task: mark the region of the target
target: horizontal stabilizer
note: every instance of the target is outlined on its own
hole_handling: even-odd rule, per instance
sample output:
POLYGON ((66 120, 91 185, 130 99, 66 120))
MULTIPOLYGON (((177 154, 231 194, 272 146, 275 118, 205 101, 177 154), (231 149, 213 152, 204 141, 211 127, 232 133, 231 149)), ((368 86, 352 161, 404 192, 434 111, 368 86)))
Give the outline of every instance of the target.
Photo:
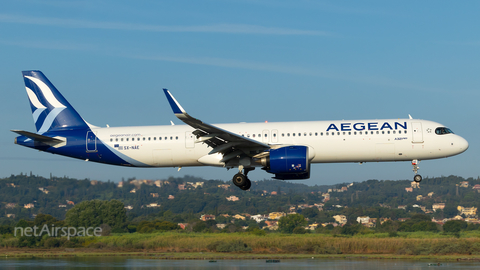
POLYGON ((56 144, 65 142, 66 141, 55 138, 50 137, 30 132, 19 130, 11 130, 11 131, 23 136, 24 136, 33 140, 36 141, 42 142, 48 144, 56 144))

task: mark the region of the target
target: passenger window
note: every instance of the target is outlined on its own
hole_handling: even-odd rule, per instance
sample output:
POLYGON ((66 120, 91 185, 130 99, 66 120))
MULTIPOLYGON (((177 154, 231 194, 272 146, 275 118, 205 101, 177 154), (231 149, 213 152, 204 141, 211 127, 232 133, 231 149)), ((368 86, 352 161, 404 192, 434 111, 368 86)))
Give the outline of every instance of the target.
POLYGON ((309 136, 312 136, 312 132, 311 133, 310 131, 309 136))
POLYGON ((355 130, 354 135, 357 135, 357 132, 355 130))
POLYGON ((148 137, 149 142, 151 139, 151 137, 148 137))
POLYGON ((291 136, 290 135, 290 133, 287 133, 287 137, 291 136))
POLYGON ((159 140, 162 140, 162 137, 159 137, 159 140))
POLYGON ((387 134, 390 134, 390 131, 387 131, 387 134))
POLYGON ((123 138, 121 138, 121 141, 123 141, 123 138))
POLYGON ((330 133, 326 132, 326 136, 330 135, 328 134, 330 133))
POLYGON ((143 141, 145 141, 145 137, 143 137, 143 141))
POLYGON ((295 133, 292 133, 292 136, 295 136, 295 133))
POLYGON ((274 132, 273 137, 276 137, 276 134, 274 132))
POLYGON ((393 134, 396 134, 396 131, 393 131, 393 134))
POLYGON ((321 136, 323 136, 323 132, 321 132, 321 136))
POLYGON ((267 134, 265 134, 264 136, 266 139, 267 135, 267 134))
POLYGON ((176 140, 178 140, 178 136, 176 136, 176 140))
POLYGON ((340 132, 337 132, 337 135, 340 135, 340 132))
POLYGON ((332 132, 332 136, 336 135, 335 134, 335 132, 332 132))
POLYGON ((126 141, 129 141, 129 138, 126 138, 126 141))
POLYGON ((379 131, 376 131, 376 134, 379 134, 379 131))
POLYGON ((111 137, 110 141, 112 142, 113 140, 111 137))
POLYGON ((307 133, 305 131, 304 136, 307 136, 307 133))
POLYGON ((348 135, 351 135, 351 132, 348 132, 348 135))
POLYGON ((298 136, 301 136, 301 133, 298 133, 298 136))
POLYGON ((173 140, 173 137, 170 137, 170 140, 173 140))
POLYGON ((319 133, 315 132, 315 136, 318 136, 318 134, 319 133))
POLYGON ((153 140, 156 140, 156 137, 153 137, 153 140))
POLYGON ((385 134, 385 131, 382 131, 382 134, 385 134))
POLYGON ((253 134, 252 137, 255 138, 255 134, 253 134))

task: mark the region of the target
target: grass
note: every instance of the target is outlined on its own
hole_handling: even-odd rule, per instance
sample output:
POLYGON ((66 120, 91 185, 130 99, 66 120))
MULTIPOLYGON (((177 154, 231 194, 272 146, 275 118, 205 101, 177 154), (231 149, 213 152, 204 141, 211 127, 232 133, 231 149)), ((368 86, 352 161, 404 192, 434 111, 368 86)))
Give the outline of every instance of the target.
MULTIPOLYGON (((220 233, 216 234, 208 233, 166 232, 162 233, 141 234, 137 233, 127 234, 117 234, 110 236, 81 238, 75 246, 64 246, 50 249, 46 248, 39 249, 42 254, 68 254, 65 248, 75 248, 74 252, 77 257, 80 251, 88 254, 99 252, 103 254, 110 252, 117 254, 124 252, 129 254, 154 252, 163 254, 178 253, 182 256, 189 254, 215 254, 215 256, 241 256, 264 255, 270 257, 277 254, 281 256, 289 256, 293 254, 309 256, 366 256, 411 256, 480 255, 480 232, 474 232, 461 233, 459 238, 449 234, 419 233, 398 233, 398 237, 388 237, 388 234, 378 234, 357 235, 352 237, 315 234, 294 235, 290 234, 269 234, 262 236, 243 233, 220 233)), ((23 251, 24 254, 35 249, 29 248, 19 248, 14 245, 10 245, 6 248, 0 249, 0 254, 13 251, 23 251)), ((1 240, 13 242, 14 238, 1 240)))

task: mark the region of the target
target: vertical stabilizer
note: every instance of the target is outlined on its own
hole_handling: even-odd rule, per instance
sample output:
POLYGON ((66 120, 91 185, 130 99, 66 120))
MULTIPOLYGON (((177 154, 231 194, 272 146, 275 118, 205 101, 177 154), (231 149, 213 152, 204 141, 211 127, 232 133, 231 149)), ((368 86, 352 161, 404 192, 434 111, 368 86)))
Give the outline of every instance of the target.
POLYGON ((84 128, 88 128, 88 126, 84 120, 46 77, 41 71, 23 71, 22 73, 31 107, 34 121, 36 127, 37 133, 42 134, 48 131, 53 130, 84 128))

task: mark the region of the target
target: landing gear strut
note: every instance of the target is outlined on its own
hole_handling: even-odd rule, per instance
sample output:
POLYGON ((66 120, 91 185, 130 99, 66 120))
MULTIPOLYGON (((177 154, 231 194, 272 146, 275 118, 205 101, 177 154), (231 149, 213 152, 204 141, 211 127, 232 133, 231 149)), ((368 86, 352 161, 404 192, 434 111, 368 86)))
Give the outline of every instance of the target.
POLYGON ((247 175, 249 171, 254 170, 254 168, 247 168, 243 169, 243 166, 240 166, 239 169, 239 173, 235 174, 232 180, 234 184, 238 187, 243 190, 247 190, 250 189, 251 185, 251 181, 248 179, 247 175), (244 174, 242 173, 242 169, 244 170, 244 174))
POLYGON ((417 173, 419 169, 418 165, 419 161, 415 159, 416 160, 412 160, 413 172, 414 170, 415 175, 413 180, 418 183, 422 181, 422 177, 421 175, 417 173))

